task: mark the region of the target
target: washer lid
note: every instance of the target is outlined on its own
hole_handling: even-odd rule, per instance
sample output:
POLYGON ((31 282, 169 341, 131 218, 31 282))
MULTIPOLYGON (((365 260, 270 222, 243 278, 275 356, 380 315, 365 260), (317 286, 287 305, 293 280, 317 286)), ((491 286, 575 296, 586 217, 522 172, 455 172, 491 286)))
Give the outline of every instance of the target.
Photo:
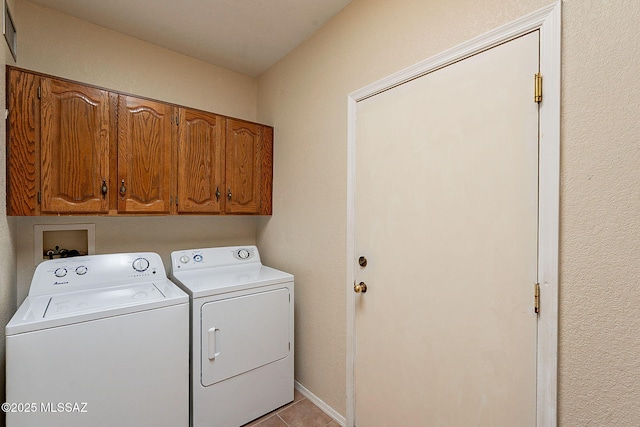
POLYGON ((178 287, 167 279, 155 282, 139 283, 127 285, 111 286, 90 290, 44 295, 28 296, 7 325, 5 330, 7 336, 16 334, 100 319, 173 305, 188 303, 188 296, 178 287))
POLYGON ((100 310, 118 306, 122 307, 141 304, 146 302, 160 300, 165 298, 164 296, 153 283, 107 288, 92 291, 63 294, 59 294, 52 296, 44 314, 43 318, 47 319, 65 316, 76 313, 100 310))

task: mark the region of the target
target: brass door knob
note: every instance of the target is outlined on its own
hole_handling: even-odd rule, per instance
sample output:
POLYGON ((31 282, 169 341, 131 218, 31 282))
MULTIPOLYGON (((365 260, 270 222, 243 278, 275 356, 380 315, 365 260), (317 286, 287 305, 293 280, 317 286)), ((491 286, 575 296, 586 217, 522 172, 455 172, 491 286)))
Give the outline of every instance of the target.
POLYGON ((359 293, 366 293, 367 289, 367 285, 363 282, 361 282, 357 284, 354 284, 354 292, 359 293))

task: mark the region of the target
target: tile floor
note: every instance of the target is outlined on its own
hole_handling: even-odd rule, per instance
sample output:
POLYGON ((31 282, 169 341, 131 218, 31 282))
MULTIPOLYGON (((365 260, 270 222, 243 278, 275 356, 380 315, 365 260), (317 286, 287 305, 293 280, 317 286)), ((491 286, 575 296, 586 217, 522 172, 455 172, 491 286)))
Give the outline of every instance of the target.
POLYGON ((247 424, 242 427, 338 427, 341 425, 321 410, 305 397, 297 390, 295 390, 293 402, 265 415, 262 417, 247 424))

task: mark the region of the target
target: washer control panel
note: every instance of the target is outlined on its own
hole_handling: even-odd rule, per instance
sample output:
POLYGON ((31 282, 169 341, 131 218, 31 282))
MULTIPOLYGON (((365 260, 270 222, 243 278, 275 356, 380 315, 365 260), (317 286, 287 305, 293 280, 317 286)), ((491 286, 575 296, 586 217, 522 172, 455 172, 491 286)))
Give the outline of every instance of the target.
POLYGON ((149 269, 150 263, 148 259, 143 257, 138 257, 140 258, 136 258, 132 263, 132 266, 135 271, 141 273, 146 271, 149 269))
MULTIPOLYGON (((69 274, 69 270, 65 267, 60 267, 55 269, 54 273, 55 277, 61 278, 65 277, 69 274)), ((84 265, 80 265, 71 270, 71 271, 77 275, 81 276, 87 274, 88 270, 88 267, 84 265)))
POLYGON ((244 248, 241 249, 235 252, 234 255, 238 258, 243 260, 248 259, 251 257, 251 254, 248 249, 244 248))
POLYGON ((39 264, 34 274, 30 288, 29 295, 42 295, 80 290, 96 289, 112 283, 133 284, 154 281, 164 281, 166 277, 164 266, 159 255, 155 253, 126 253, 118 254, 93 255, 47 260, 39 264))
POLYGON ((173 271, 184 270, 189 270, 203 268, 209 268, 247 264, 248 263, 260 263, 260 257, 257 247, 253 246, 235 246, 231 247, 225 247, 185 250, 183 251, 176 251, 171 254, 172 264, 173 271))

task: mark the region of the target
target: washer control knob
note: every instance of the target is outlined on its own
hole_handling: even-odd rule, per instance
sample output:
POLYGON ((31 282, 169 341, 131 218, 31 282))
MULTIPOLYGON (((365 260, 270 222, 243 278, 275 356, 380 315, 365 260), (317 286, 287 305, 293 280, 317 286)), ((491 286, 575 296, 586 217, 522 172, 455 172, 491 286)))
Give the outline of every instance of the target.
POLYGON ((133 269, 138 272, 142 272, 146 271, 149 267, 150 263, 149 262, 146 258, 141 257, 135 259, 132 264, 133 269))
POLYGON ((82 275, 86 274, 88 270, 86 266, 78 266, 75 270, 76 274, 78 275, 82 275))
POLYGON ((203 260, 203 256, 200 254, 195 254, 193 257, 194 262, 202 262, 203 260))
POLYGON ((189 257, 185 255, 184 255, 180 257, 180 262, 184 264, 185 264, 189 262, 189 257))
POLYGON ((67 272, 67 269, 63 267, 56 269, 54 273, 55 276, 60 278, 66 276, 67 272))
POLYGON ((246 249, 242 249, 238 250, 237 254, 240 259, 248 259, 250 256, 250 252, 246 249))

